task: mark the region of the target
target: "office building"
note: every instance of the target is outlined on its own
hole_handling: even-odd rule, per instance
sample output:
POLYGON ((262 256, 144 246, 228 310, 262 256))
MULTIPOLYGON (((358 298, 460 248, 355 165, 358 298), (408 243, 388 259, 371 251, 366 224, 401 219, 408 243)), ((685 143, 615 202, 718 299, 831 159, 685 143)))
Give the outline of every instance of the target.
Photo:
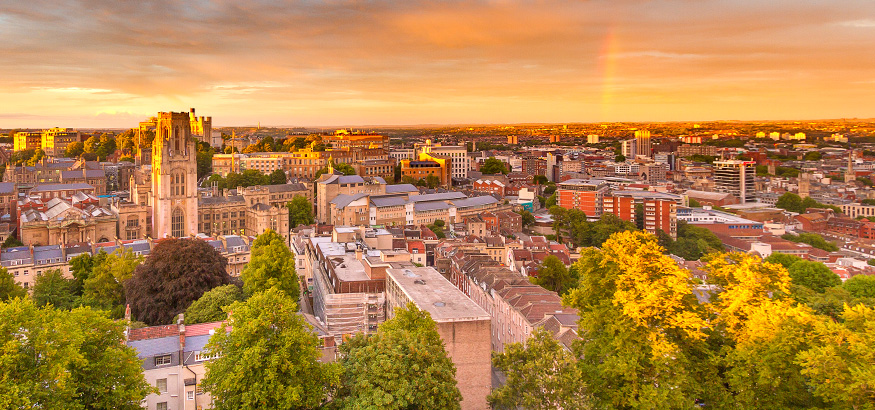
POLYGON ((719 192, 725 192, 730 193, 738 197, 740 203, 756 202, 755 175, 755 162, 750 161, 730 160, 725 161, 718 161, 714 163, 714 174, 715 190, 719 192))

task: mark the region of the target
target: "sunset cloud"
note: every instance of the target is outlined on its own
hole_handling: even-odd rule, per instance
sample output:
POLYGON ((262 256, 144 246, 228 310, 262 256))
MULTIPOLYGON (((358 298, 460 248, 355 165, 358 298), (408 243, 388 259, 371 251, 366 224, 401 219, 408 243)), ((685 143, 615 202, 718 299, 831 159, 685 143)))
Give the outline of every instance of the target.
POLYGON ((36 0, 5 5, 0 14, 1 53, 0 73, 0 127, 79 126, 134 126, 128 116, 97 116, 99 112, 146 113, 195 107, 220 125, 257 123, 291 125, 541 122, 576 121, 868 117, 873 111, 871 74, 875 63, 875 20, 860 16, 875 15, 875 2, 850 0, 839 4, 790 1, 655 1, 633 0, 536 1, 304 1, 282 4, 272 1, 52 1, 36 0), (37 118, 11 113, 34 113, 37 118))

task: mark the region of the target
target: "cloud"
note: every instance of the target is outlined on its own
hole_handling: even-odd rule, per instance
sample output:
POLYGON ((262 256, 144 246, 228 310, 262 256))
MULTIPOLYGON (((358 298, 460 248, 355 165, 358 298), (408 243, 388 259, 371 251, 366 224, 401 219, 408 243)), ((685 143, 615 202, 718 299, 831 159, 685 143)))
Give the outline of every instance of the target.
POLYGON ((844 21, 838 24, 848 27, 865 28, 875 28, 875 19, 862 19, 860 20, 844 21))
POLYGON ((616 90, 613 111, 628 113, 631 119, 649 119, 648 109, 660 119, 678 119, 707 110, 717 119, 726 105, 703 103, 703 96, 723 95, 725 100, 748 98, 748 115, 758 117, 760 108, 781 107, 789 118, 812 110, 800 100, 824 96, 823 108, 861 112, 873 110, 873 103, 858 100, 854 82, 870 80, 875 57, 875 39, 849 27, 872 27, 874 21, 858 17, 875 12, 875 3, 866 0, 813 4, 784 0, 765 2, 605 0, 571 1, 366 1, 342 0, 286 2, 225 0, 184 2, 168 1, 35 0, 9 3, 0 14, 4 63, 0 67, 0 112, 43 112, 62 118, 94 118, 94 111, 145 113, 194 107, 222 123, 222 118, 279 123, 348 122, 352 118, 371 123, 546 121, 553 119, 596 121, 605 90, 616 90), (678 110, 653 109, 662 98, 677 104, 678 110))

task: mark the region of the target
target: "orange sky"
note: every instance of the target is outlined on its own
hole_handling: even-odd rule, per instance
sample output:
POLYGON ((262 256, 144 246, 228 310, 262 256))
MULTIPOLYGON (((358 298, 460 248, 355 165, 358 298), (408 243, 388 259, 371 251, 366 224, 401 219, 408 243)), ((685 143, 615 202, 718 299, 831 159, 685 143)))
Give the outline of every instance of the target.
POLYGON ((870 0, 816 1, 790 0, 562 1, 295 1, 293 5, 251 1, 95 1, 25 0, 0 7, 0 127, 130 127, 158 111, 183 111, 195 106, 199 114, 212 116, 216 125, 372 125, 409 124, 784 119, 875 117, 875 2, 870 0))

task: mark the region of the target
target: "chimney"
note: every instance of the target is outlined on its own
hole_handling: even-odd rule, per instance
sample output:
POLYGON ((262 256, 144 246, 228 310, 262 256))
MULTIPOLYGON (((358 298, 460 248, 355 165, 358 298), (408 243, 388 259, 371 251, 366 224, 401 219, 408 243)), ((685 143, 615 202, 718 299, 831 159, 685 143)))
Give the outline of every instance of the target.
POLYGON ((127 304, 126 307, 124 316, 125 320, 130 321, 131 321, 131 311, 130 304, 127 304))
POLYGON ((356 251, 356 259, 360 261, 362 260, 363 254, 361 249, 359 248, 357 248, 356 251))
POLYGON ((184 350, 185 342, 185 334, 184 315, 183 313, 179 313, 177 321, 177 325, 179 330, 179 338, 180 350, 184 350))

